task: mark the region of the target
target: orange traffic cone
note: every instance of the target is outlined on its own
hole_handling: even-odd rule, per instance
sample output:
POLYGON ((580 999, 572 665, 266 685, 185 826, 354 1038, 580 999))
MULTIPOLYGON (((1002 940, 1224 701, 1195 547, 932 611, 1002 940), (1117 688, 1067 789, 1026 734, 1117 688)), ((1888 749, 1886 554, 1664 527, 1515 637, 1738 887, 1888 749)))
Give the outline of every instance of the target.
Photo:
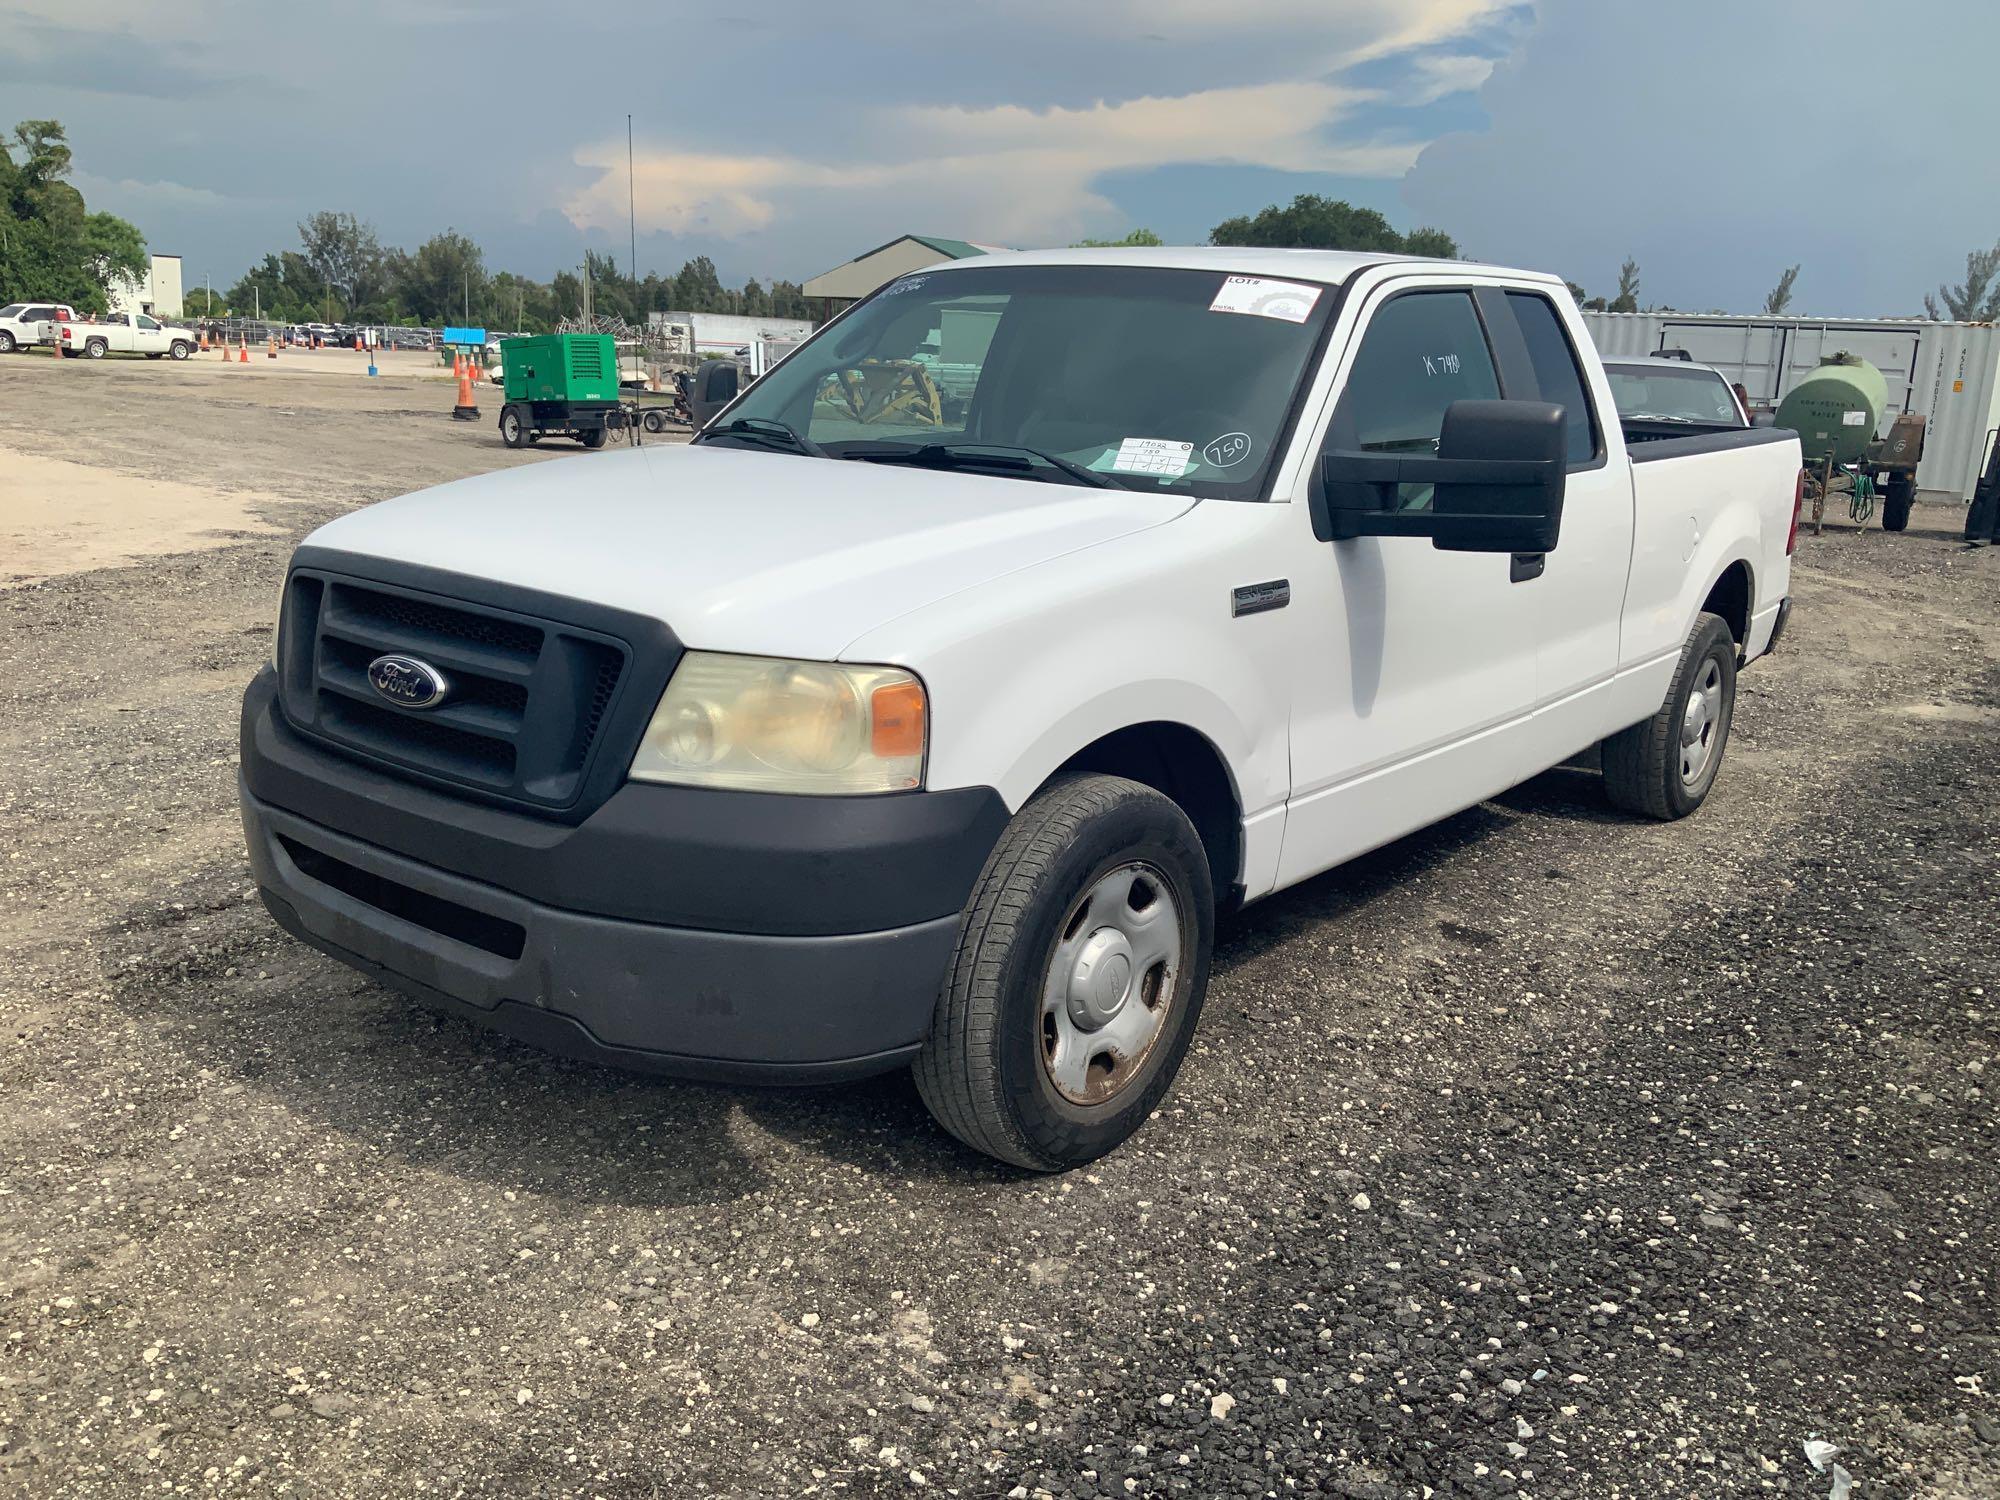
POLYGON ((477 420, 480 414, 474 402, 469 369, 461 368, 459 373, 457 403, 451 416, 457 420, 477 420))
POLYGON ((475 357, 468 356, 467 364, 470 383, 475 386, 480 383, 482 372, 481 362, 475 357))
POLYGON ((267 341, 267 358, 275 360, 278 356, 278 343, 275 336, 267 341))
POLYGON ((248 364, 247 348, 247 337, 239 341, 238 362, 241 364, 248 364))
POLYGON ((205 328, 198 330, 198 352, 207 352, 209 347, 206 337, 206 333, 205 328))
POLYGON ((362 340, 360 334, 355 334, 353 342, 353 347, 358 353, 362 348, 362 340))

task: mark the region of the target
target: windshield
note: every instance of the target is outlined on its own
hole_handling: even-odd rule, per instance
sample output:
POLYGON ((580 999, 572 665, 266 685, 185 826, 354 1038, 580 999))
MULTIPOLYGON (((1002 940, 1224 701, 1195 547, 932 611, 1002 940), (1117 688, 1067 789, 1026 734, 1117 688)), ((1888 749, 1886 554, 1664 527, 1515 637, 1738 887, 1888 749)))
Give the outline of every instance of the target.
POLYGON ((1607 374, 1617 410, 1622 418, 1679 421, 1709 425, 1743 426, 1743 419, 1732 390, 1720 374, 1713 370, 1679 367, 1661 362, 1641 367, 1607 366, 1607 374))
POLYGON ((25 309, 27 304, 10 304, 0 308, 0 318, 14 319, 25 309))
POLYGON ((1098 266, 966 267, 904 276, 794 352, 749 389, 701 440, 773 448, 779 423, 827 458, 929 459, 1023 477, 1227 498, 1256 498, 1276 455, 1296 393, 1335 300, 1329 287, 1189 270, 1098 266), (735 435, 722 430, 740 422, 766 430, 735 435))

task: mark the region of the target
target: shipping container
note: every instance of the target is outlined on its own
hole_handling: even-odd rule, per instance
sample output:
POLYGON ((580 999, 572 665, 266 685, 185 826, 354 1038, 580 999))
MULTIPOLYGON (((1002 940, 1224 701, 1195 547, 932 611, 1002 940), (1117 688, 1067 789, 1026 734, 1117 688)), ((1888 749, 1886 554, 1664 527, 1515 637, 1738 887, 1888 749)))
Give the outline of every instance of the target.
POLYGON ((1883 372, 1889 401, 1878 434, 1884 437, 1895 416, 1909 410, 1926 417, 1925 447, 1917 475, 1919 491, 1960 502, 1970 499, 1994 430, 2000 427, 2000 326, 1896 319, 1829 319, 1668 313, 1621 314, 1586 311, 1582 316, 1604 358, 1641 358, 1660 350, 1684 350, 1692 360, 1714 366, 1746 387, 1754 406, 1772 407, 1817 367, 1823 356, 1846 351, 1868 360, 1883 372))

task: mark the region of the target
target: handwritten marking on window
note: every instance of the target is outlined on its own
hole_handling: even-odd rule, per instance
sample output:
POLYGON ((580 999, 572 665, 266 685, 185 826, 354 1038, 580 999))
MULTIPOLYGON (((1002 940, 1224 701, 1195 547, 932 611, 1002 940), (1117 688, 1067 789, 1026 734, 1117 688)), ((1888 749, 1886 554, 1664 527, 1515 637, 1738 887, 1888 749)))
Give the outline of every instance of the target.
POLYGON ((1454 352, 1434 355, 1421 355, 1427 377, 1443 374, 1447 376, 1456 376, 1461 373, 1462 365, 1460 356, 1454 352))

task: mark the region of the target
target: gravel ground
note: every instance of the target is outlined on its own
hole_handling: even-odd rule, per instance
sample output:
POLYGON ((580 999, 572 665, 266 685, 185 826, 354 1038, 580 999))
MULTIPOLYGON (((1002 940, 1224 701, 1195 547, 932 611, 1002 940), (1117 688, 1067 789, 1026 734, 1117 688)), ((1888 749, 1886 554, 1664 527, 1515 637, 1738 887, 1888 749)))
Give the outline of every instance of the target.
POLYGON ((283 553, 310 526, 357 503, 509 462, 593 462, 583 453, 508 454, 489 425, 454 426, 421 382, 191 377, 159 364, 62 365, 0 361, 10 431, 62 432, 61 455, 113 472, 254 490, 272 534, 0 593, 0 1489, 35 1495, 1037 1495, 1829 1496, 1801 1445, 1824 1439, 1862 1498, 2000 1496, 2000 1131, 2000 557, 1955 544, 1955 513, 1925 509, 1905 536, 1837 529, 1801 543, 1793 627, 1781 654, 1746 674, 1728 768, 1700 816, 1663 828, 1609 813, 1592 770, 1564 768, 1225 923, 1201 1040, 1160 1118, 1114 1157, 1062 1180, 1023 1178, 967 1154, 931 1127, 906 1077, 823 1091, 732 1091, 637 1078, 552 1059, 423 1011, 279 935, 249 891, 234 808, 235 703, 265 651, 283 553))

